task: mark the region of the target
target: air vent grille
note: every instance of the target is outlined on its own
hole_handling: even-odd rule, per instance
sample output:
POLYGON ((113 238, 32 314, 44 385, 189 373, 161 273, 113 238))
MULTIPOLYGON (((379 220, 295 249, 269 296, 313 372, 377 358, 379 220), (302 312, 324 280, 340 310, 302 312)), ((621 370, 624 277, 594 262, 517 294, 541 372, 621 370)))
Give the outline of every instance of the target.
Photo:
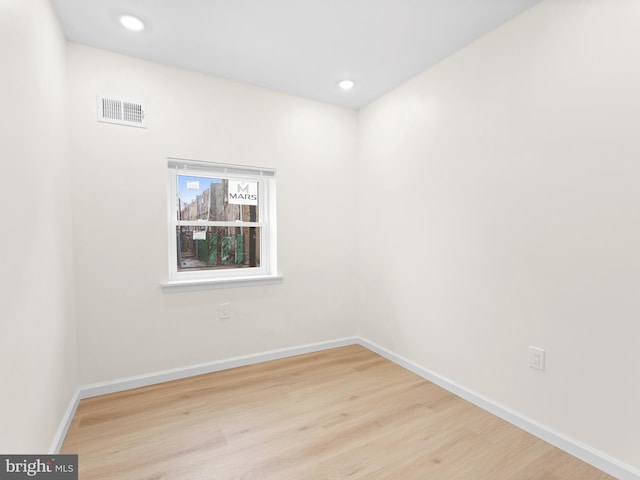
POLYGON ((138 100, 134 100, 108 95, 99 95, 97 97, 97 107, 98 121, 142 128, 146 128, 146 121, 144 103, 138 100))

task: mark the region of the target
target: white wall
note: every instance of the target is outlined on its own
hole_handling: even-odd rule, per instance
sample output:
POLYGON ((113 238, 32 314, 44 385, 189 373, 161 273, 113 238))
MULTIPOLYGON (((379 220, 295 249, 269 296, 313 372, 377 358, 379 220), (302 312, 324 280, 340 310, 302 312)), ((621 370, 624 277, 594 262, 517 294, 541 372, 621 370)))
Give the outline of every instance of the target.
POLYGON ((353 175, 356 139, 356 114, 352 111, 78 45, 68 45, 71 144, 74 169, 74 222, 81 381, 85 384, 354 335, 355 327, 353 298, 356 256, 352 220, 347 214, 354 201, 353 175), (278 234, 278 263, 285 280, 281 285, 164 293, 160 286, 167 278, 166 156, 277 168, 278 234), (146 101, 148 126, 146 130, 96 122, 96 92, 125 96, 146 101), (231 302, 232 319, 218 320, 218 304, 231 302))
POLYGON ((629 464, 640 468, 640 355, 640 56, 640 3, 635 0, 600 1, 547 0, 365 108, 359 115, 359 166, 362 172, 360 266, 360 332, 363 336, 463 386, 629 464), (542 374, 527 367, 529 344, 547 349, 547 370, 542 374))
POLYGON ((65 42, 47 0, 1 0, 0 5, 0 89, 2 112, 0 116, 0 155, 3 173, 0 177, 0 201, 3 213, 3 225, 0 237, 0 381, 3 390, 0 400, 0 453, 47 452, 65 410, 77 387, 75 326, 72 297, 71 216, 67 146, 67 132, 64 120, 65 94, 65 42))

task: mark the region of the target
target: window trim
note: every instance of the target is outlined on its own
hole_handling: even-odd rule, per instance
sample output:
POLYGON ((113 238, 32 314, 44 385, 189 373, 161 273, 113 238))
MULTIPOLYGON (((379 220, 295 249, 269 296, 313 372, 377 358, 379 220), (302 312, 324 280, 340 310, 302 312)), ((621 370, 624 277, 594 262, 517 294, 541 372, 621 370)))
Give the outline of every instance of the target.
POLYGON ((282 280, 282 276, 277 274, 275 196, 275 168, 246 166, 168 157, 167 169, 168 177, 167 211, 168 239, 168 280, 161 285, 168 290, 181 290, 192 287, 206 287, 245 286, 278 282, 282 280), (190 272, 179 272, 177 265, 177 253, 176 230, 179 222, 175 205, 177 197, 177 178, 179 174, 198 175, 234 180, 234 179, 255 181, 259 182, 259 222, 249 226, 260 227, 261 244, 260 266, 234 269, 206 270, 190 272))

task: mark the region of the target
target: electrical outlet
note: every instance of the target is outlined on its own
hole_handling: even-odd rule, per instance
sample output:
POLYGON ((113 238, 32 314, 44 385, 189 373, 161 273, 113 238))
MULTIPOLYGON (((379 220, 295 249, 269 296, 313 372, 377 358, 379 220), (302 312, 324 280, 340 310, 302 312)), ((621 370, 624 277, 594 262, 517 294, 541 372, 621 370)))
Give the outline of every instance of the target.
POLYGON ((543 371, 545 370, 545 350, 541 348, 530 346, 529 349, 529 367, 536 369, 543 371))
POLYGON ((230 307, 231 309, 230 303, 223 303, 219 304, 219 319, 229 319, 230 317, 230 307))

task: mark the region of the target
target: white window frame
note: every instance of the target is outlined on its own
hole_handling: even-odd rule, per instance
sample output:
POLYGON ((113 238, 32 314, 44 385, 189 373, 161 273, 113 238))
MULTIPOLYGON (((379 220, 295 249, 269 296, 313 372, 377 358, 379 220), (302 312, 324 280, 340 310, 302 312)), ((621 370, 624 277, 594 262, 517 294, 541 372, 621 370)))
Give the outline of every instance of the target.
POLYGON ((193 286, 242 286, 266 284, 281 281, 282 277, 277 274, 275 196, 275 169, 262 167, 254 167, 176 158, 169 157, 168 162, 168 223, 168 280, 162 285, 166 289, 180 289, 193 286), (177 176, 185 175, 258 182, 258 222, 242 222, 243 227, 260 227, 260 267, 229 268, 182 272, 178 271, 176 230, 179 225, 208 226, 238 226, 238 222, 180 221, 177 214, 178 193, 177 188, 177 176))

